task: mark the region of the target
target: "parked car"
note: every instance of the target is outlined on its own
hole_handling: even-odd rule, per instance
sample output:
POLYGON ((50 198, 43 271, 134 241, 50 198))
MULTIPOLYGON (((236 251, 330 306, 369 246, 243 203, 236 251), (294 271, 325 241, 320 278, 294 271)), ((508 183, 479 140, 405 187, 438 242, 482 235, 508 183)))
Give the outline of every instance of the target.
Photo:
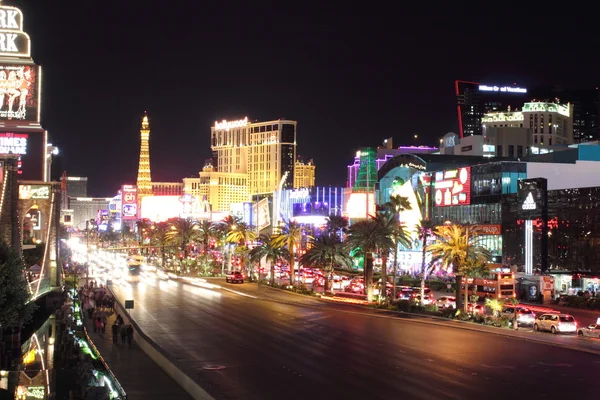
POLYGON ((592 324, 587 327, 583 327, 578 330, 577 332, 579 337, 585 337, 600 338, 600 325, 598 324, 592 324))
POLYGON ((539 331, 549 331, 554 334, 561 333, 573 333, 577 332, 577 324, 573 316, 566 314, 543 314, 535 319, 534 326, 534 330, 539 331))
POLYGON ((226 275, 226 282, 229 283, 244 283, 244 276, 241 272, 237 271, 236 271, 226 275))
POLYGON ((438 298, 436 302, 437 307, 441 310, 444 309, 456 309, 456 297, 443 296, 439 298, 438 298))
POLYGON ((516 311, 517 315, 517 321, 518 325, 527 326, 533 326, 535 322, 535 313, 527 307, 519 306, 505 306, 502 311, 502 315, 510 319, 514 319, 515 313, 516 311))

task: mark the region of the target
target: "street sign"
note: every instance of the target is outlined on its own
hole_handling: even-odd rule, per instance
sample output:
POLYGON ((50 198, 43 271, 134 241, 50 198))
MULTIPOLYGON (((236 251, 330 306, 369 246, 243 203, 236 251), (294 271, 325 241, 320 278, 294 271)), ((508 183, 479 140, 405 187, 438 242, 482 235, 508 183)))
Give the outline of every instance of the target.
POLYGON ((134 300, 125 300, 125 310, 134 309, 134 300))

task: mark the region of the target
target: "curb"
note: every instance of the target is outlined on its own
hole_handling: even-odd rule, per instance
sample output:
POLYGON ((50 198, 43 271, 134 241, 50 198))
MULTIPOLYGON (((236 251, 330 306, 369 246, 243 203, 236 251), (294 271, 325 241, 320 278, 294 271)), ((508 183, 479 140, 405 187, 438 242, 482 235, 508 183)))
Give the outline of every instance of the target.
POLYGON ((143 332, 129 313, 123 306, 112 290, 111 286, 105 286, 111 294, 120 313, 128 318, 136 333, 134 340, 144 352, 176 382, 192 397, 197 400, 216 400, 210 395, 188 375, 180 369, 170 355, 143 332))

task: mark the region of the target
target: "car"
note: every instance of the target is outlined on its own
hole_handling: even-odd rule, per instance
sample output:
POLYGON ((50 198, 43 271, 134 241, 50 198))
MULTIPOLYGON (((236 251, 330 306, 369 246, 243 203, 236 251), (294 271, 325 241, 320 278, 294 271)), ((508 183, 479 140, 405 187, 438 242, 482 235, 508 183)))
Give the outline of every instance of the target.
POLYGON ((577 332, 579 337, 585 337, 600 338, 600 324, 592 324, 587 327, 583 327, 578 330, 577 332))
POLYGON ((561 333, 577 333, 577 324, 573 316, 566 314, 547 313, 541 315, 535 319, 534 326, 534 331, 549 331, 554 334, 561 333))
POLYGON ((485 308, 484 306, 479 304, 475 304, 469 303, 467 308, 469 313, 474 314, 484 315, 485 313, 485 308))
POLYGON ((513 320, 516 312, 517 314, 517 321, 518 325, 525 326, 533 326, 535 322, 535 313, 527 307, 519 306, 505 306, 502 311, 502 315, 512 320, 513 320))
POLYGON ((456 297, 443 296, 439 298, 438 298, 436 302, 438 309, 455 309, 456 307, 456 297))
POLYGON ((226 275, 226 282, 229 283, 244 283, 244 276, 241 272, 237 271, 236 271, 226 275))

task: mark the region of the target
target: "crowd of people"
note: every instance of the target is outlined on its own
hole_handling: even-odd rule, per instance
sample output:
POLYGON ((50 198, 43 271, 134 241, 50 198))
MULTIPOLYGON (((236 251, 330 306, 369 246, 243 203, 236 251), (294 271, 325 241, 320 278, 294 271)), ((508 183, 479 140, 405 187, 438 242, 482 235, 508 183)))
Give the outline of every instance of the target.
MULTIPOLYGON (((105 335, 108 322, 108 318, 114 313, 114 299, 107 291, 103 285, 98 285, 92 280, 89 285, 87 284, 80 288, 78 295, 82 302, 82 309, 86 314, 94 332, 101 336, 105 335)), ((112 343, 117 345, 120 337, 122 344, 126 344, 131 347, 133 336, 133 327, 129 324, 125 324, 121 315, 117 314, 116 318, 111 328, 112 338, 112 343)))

